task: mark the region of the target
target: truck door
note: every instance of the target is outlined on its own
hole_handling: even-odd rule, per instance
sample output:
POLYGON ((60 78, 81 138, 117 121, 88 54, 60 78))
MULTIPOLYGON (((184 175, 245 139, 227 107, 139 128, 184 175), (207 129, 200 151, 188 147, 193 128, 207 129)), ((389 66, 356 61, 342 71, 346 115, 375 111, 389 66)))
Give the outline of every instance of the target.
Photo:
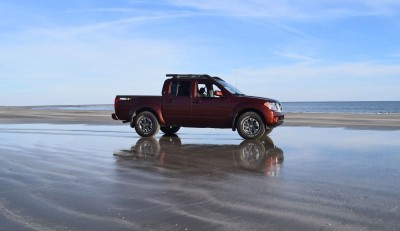
POLYGON ((169 87, 166 88, 168 89, 165 93, 163 97, 163 116, 167 124, 174 125, 190 125, 192 96, 191 90, 192 89, 192 81, 188 80, 176 79, 172 79, 169 87))
POLYGON ((228 106, 228 99, 217 85, 210 81, 198 81, 196 84, 197 93, 196 97, 192 97, 192 119, 200 126, 210 126, 223 127, 230 126, 228 106))

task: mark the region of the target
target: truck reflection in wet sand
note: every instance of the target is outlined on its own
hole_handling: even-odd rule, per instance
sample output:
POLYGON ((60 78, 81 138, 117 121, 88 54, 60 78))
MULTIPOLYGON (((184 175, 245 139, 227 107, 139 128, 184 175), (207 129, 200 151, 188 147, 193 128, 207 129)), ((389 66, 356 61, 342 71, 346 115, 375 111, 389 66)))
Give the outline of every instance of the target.
POLYGON ((158 140, 154 138, 142 138, 138 140, 136 144, 132 146, 130 150, 120 150, 113 155, 123 159, 144 160, 154 161, 162 167, 185 170, 206 172, 207 170, 215 172, 230 172, 238 170, 244 170, 255 171, 270 176, 278 175, 284 158, 284 154, 282 150, 274 145, 273 141, 267 136, 259 140, 244 140, 238 145, 185 144, 182 144, 181 140, 177 135, 171 136, 163 136, 158 140))

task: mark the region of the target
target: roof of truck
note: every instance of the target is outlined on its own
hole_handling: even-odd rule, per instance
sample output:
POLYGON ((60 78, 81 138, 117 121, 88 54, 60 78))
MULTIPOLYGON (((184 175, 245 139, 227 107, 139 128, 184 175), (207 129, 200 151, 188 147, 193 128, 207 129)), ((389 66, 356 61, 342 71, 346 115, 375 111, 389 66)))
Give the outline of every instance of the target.
POLYGON ((215 76, 213 77, 207 74, 166 74, 166 77, 179 78, 206 78, 218 80, 224 81, 224 80, 220 78, 215 76))

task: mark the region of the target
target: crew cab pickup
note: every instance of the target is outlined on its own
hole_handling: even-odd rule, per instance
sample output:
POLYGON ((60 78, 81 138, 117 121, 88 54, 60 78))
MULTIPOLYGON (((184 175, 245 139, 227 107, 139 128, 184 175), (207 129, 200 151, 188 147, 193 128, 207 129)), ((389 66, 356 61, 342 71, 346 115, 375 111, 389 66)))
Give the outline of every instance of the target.
POLYGON ((161 96, 151 96, 117 95, 114 102, 115 113, 111 114, 114 120, 120 120, 125 123, 130 123, 131 127, 136 129, 137 134, 143 137, 151 137, 157 134, 160 130, 168 135, 176 133, 182 127, 215 128, 230 128, 234 131, 237 130, 240 136, 245 139, 258 139, 268 134, 276 127, 282 124, 284 120, 284 115, 281 104, 276 100, 265 98, 249 96, 242 93, 233 86, 218 77, 214 77, 204 74, 167 74, 167 79, 164 83, 161 96))

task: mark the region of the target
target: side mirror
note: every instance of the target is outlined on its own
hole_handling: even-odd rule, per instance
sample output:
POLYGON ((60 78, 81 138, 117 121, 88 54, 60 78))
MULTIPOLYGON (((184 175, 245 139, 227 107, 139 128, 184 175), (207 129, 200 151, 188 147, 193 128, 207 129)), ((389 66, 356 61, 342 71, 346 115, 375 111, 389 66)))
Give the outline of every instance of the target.
POLYGON ((223 95, 222 91, 217 90, 215 91, 214 92, 214 96, 221 97, 223 97, 223 95))

